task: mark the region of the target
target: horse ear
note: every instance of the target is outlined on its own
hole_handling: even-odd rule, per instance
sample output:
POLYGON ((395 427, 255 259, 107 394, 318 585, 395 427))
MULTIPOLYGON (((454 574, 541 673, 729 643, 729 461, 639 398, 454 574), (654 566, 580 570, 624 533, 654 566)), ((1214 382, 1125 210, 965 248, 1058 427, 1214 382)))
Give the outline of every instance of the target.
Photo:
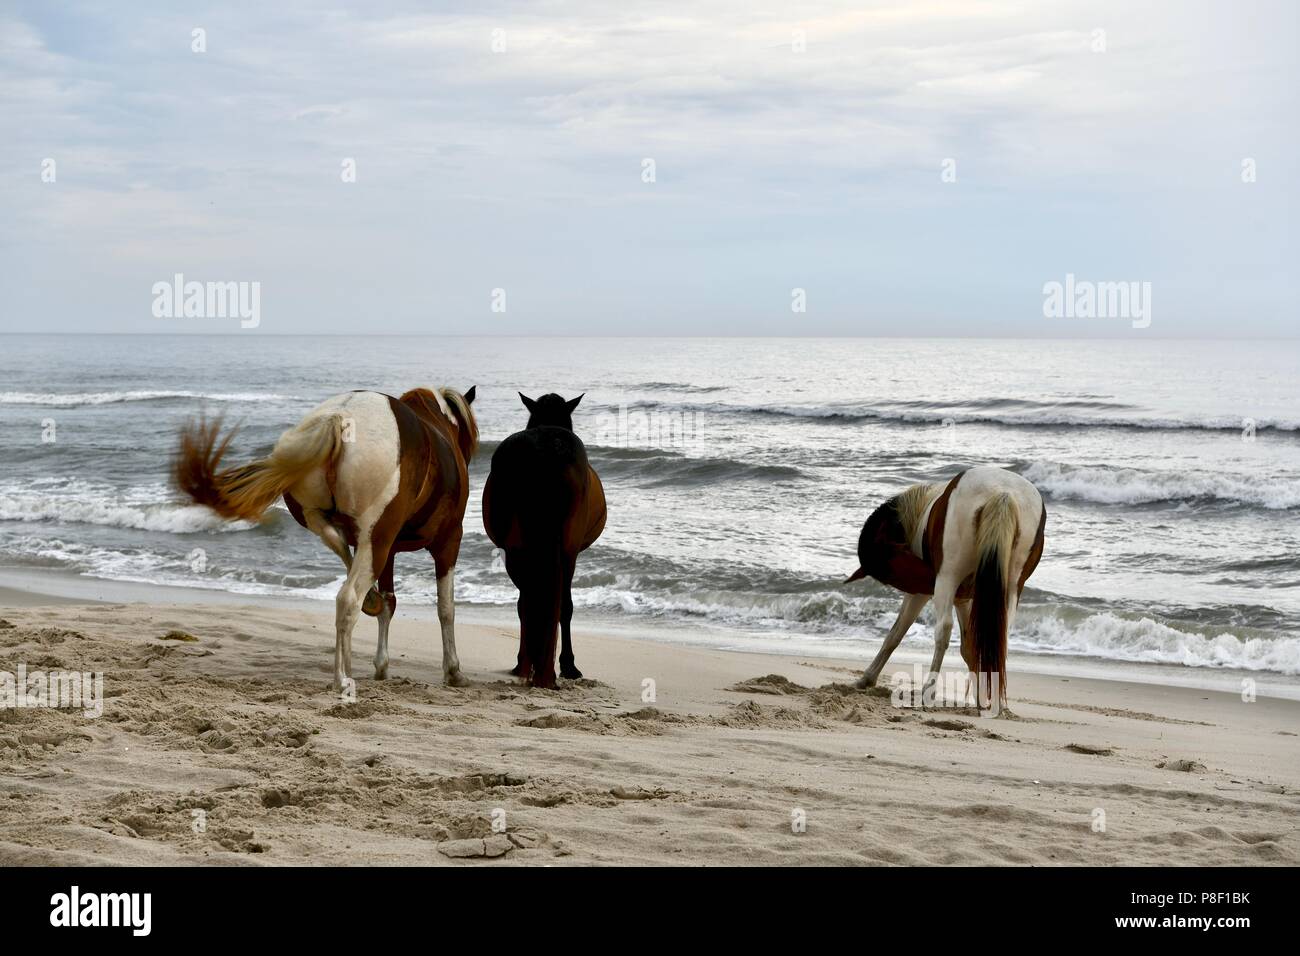
POLYGON ((529 398, 519 391, 519 395, 525 408, 531 413, 536 412, 536 404, 535 400, 529 398))
POLYGON ((472 404, 476 395, 476 386, 472 386, 469 390, 463 394, 466 404, 472 404))
POLYGON ((585 392, 576 398, 566 402, 566 409, 571 414, 575 410, 582 399, 585 395, 585 392))

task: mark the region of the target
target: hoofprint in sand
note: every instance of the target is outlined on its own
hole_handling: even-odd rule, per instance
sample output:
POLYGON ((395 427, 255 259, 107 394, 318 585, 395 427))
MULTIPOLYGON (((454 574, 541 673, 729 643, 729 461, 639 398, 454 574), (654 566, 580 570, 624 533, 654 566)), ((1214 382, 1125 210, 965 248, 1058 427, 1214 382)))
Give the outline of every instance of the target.
MULTIPOLYGON (((514 663, 517 637, 508 627, 457 626, 467 688, 442 685, 436 623, 410 618, 394 621, 390 680, 359 679, 355 704, 330 691, 333 621, 322 611, 222 605, 62 604, 0 609, 0 669, 103 671, 106 701, 98 719, 67 709, 0 709, 0 865, 27 864, 876 864, 1294 864, 1300 861, 1300 703, 1181 688, 1011 673, 1010 713, 992 721, 967 712, 896 708, 884 690, 852 691, 853 664, 698 649, 576 631, 585 678, 549 691, 525 689, 504 673, 514 663)), ((366 676, 373 638, 362 629, 354 644, 356 674, 366 676)))

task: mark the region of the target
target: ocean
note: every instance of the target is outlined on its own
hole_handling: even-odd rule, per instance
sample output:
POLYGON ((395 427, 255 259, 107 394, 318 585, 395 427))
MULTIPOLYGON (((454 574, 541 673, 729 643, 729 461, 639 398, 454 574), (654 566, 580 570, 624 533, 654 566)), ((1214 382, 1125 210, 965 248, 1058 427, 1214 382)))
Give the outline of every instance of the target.
MULTIPOLYGON (((460 605, 511 608, 516 595, 481 528, 480 495, 491 451, 527 418, 516 393, 584 395, 574 423, 606 488, 610 520, 601 540, 579 559, 574 595, 577 617, 645 624, 668 620, 685 639, 812 656, 869 657, 892 621, 900 599, 875 582, 841 583, 855 569, 857 532, 874 506, 912 482, 946 479, 962 468, 989 463, 1014 470, 1038 485, 1048 504, 1046 546, 1011 635, 1012 657, 1102 661, 1293 678, 1300 674, 1300 347, 1288 341, 849 339, 543 339, 414 337, 276 337, 252 333, 224 336, 0 335, 0 573, 53 569, 93 579, 333 601, 342 564, 278 505, 263 524, 229 523, 179 499, 168 483, 168 463, 179 424, 202 409, 242 424, 232 461, 266 454, 282 431, 330 394, 362 387, 397 394, 416 385, 476 386, 482 447, 475 463, 456 588, 460 605)), ((397 591, 403 606, 436 603, 432 562, 418 553, 397 560, 397 591)), ((928 610, 903 646, 930 646, 928 610)))

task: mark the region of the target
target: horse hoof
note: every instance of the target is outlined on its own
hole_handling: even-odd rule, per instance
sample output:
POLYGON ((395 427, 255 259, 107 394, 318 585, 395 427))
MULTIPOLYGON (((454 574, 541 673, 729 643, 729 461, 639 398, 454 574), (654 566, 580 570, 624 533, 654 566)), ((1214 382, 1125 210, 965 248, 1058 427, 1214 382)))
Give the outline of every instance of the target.
POLYGON ((567 679, 575 680, 583 677, 582 672, 574 666, 561 666, 561 676, 567 679))
POLYGON ((373 617, 377 617, 381 612, 383 608, 383 600, 379 593, 376 589, 372 588, 366 595, 362 605, 362 611, 367 615, 373 617))
POLYGON ((460 687, 468 686, 471 682, 459 671, 444 675, 444 682, 447 686, 460 687))
POLYGON ((876 685, 876 681, 864 675, 856 681, 854 686, 858 689, 868 689, 873 687, 876 685))
POLYGON ((375 666, 374 679, 378 681, 386 680, 388 676, 388 663, 386 662, 381 666, 375 666))
POLYGON ((523 665, 518 664, 511 669, 508 673, 513 676, 523 676, 523 665))

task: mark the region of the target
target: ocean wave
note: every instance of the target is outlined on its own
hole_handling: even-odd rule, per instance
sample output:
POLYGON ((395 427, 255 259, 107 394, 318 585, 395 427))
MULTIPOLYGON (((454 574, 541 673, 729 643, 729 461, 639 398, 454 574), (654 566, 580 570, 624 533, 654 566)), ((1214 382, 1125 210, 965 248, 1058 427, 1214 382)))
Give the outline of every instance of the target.
MULTIPOLYGON (((587 441, 580 432, 577 436, 583 440, 584 447, 591 462, 602 475, 611 464, 616 468, 622 465, 648 460, 665 459, 677 459, 686 460, 682 454, 667 448, 653 447, 641 447, 630 445, 602 445, 592 441, 587 441)), ((476 466, 489 461, 501 442, 489 439, 480 441, 479 448, 472 465, 476 466)))
POLYGON ((1247 571, 1251 572, 1268 571, 1300 571, 1300 556, 1293 553, 1286 554, 1254 556, 1245 555, 1240 558, 1219 563, 1215 566, 1217 570, 1240 572, 1247 571))
MULTIPOLYGON (((606 548, 579 562, 572 600, 580 607, 642 615, 684 618, 718 624, 755 628, 800 625, 814 631, 860 630, 877 622, 887 628, 900 602, 895 592, 871 581, 848 591, 840 586, 841 580, 803 580, 784 571, 729 565, 712 571, 697 563, 687 568, 661 558, 606 548)), ((464 585, 470 600, 513 605, 518 595, 502 567, 491 571, 485 558, 488 551, 471 535, 462 554, 463 571, 458 572, 457 587, 464 585)))
MULTIPOLYGON (((1131 407, 1107 403, 1069 401, 1057 403, 1020 402, 1013 400, 977 400, 956 406, 945 406, 926 403, 840 403, 807 405, 787 404, 738 405, 720 403, 673 403, 648 401, 629 406, 644 409, 663 408, 677 411, 795 418, 827 423, 892 422, 923 425, 982 424, 1029 428, 1093 427, 1124 429, 1218 431, 1242 432, 1246 417, 1226 416, 1195 418, 1171 418, 1077 413, 1087 409, 1114 409, 1131 407), (992 411, 994 407, 1006 409, 1000 413, 992 411)), ((1254 419, 1255 433, 1270 431, 1292 432, 1300 430, 1300 420, 1254 419)))
MULTIPOLYGON (((1048 402, 1002 397, 986 397, 961 401, 961 408, 991 411, 999 410, 1040 411, 1044 410, 1077 409, 1115 411, 1137 411, 1140 407, 1127 403, 1108 401, 1099 396, 1075 397, 1048 402)), ((884 404, 893 409, 932 412, 952 407, 939 402, 919 401, 893 401, 884 404)))
MULTIPOLYGON (((1117 661, 1270 672, 1291 675, 1300 674, 1300 638, 1225 631, 1209 632, 1174 627, 1146 617, 1128 618, 1109 611, 1066 614, 1028 606, 1023 609, 1008 642, 1012 650, 1029 653, 1091 657, 1117 661)), ((710 624, 759 629, 805 628, 810 632, 861 636, 864 640, 879 641, 892 624, 900 602, 894 593, 851 595, 832 590, 782 595, 699 590, 684 592, 648 592, 617 585, 574 591, 576 605, 629 613, 694 619, 710 624)), ((929 606, 907 634, 912 646, 932 647, 933 622, 929 606)))
POLYGON ((289 396, 257 392, 211 393, 188 391, 138 390, 134 391, 122 391, 59 393, 0 392, 0 405, 20 405, 58 407, 65 408, 123 403, 158 401, 180 399, 194 399, 224 402, 254 402, 287 400, 289 396))
POLYGON ((1300 674, 1300 637, 1239 636, 1230 632, 1206 633, 1176 628, 1147 617, 1126 618, 1109 611, 1082 616, 1052 613, 1019 615, 1009 643, 1012 649, 1036 653, 1063 654, 1129 662, 1170 664, 1196 668, 1226 668, 1253 671, 1266 671, 1290 675, 1300 674))
POLYGON ((585 444, 590 457, 594 459, 621 461, 637 461, 646 459, 667 458, 678 458, 682 457, 679 453, 662 449, 625 446, 608 446, 585 444))
POLYGON ((180 534, 241 531, 254 527, 252 523, 227 521, 201 505, 152 500, 162 496, 152 489, 126 496, 96 487, 69 482, 61 486, 43 487, 39 484, 23 488, 0 488, 0 520, 32 523, 43 522, 96 525, 126 529, 180 534))
MULTIPOLYGON (((344 579, 341 566, 336 573, 282 571, 272 565, 252 564, 245 566, 221 565, 215 556, 204 555, 205 567, 195 567, 195 551, 163 552, 140 548, 93 545, 51 537, 26 536, 5 541, 6 557, 21 565, 69 570, 97 579, 171 587, 195 588, 241 594, 306 598, 312 600, 333 600, 344 579)), ((436 602, 436 586, 431 593, 431 600, 436 602)))
POLYGON ((797 480, 805 476, 798 468, 791 466, 744 462, 726 458, 694 458, 677 455, 656 454, 621 457, 596 461, 599 473, 605 477, 627 477, 648 485, 660 486, 714 484, 722 482, 754 480, 777 481, 797 480))
MULTIPOLYGON (((1064 612, 1056 601, 1050 607, 1026 605, 1018 617, 1009 641, 1012 650, 1033 654, 1069 655, 1117 661, 1300 674, 1300 637, 1267 636, 1252 628, 1240 628, 1238 633, 1217 628, 1174 627, 1145 616, 1123 616, 1115 612, 1068 607, 1064 612)), ((892 624, 899 606, 898 595, 883 589, 855 595, 831 588, 782 594, 714 589, 654 589, 643 587, 638 576, 615 575, 608 583, 574 588, 574 604, 580 607, 654 617, 683 619, 712 625, 755 630, 800 630, 806 635, 830 634, 878 642, 892 624)), ((463 598, 470 602, 511 605, 516 595, 503 574, 500 581, 467 582, 463 598)), ((932 648, 933 610, 929 606, 907 634, 910 647, 932 648)), ((796 643, 802 635, 795 633, 789 636, 796 643)))
MULTIPOLYGON (((823 581, 786 582, 795 589, 783 592, 698 586, 679 581, 666 584, 642 573, 613 573, 592 568, 575 580, 574 604, 587 610, 706 625, 736 631, 739 647, 755 635, 766 635, 795 653, 835 640, 861 643, 863 657, 874 651, 893 621, 899 606, 898 594, 870 583, 854 592, 823 581)), ((1065 656, 1124 662, 1300 675, 1300 638, 1290 632, 1202 623, 1166 623, 1144 614, 1078 606, 1047 593, 1034 593, 1035 601, 1022 607, 1008 644, 1015 653, 1065 656)), ((172 553, 143 548, 109 547, 31 536, 6 541, 3 550, 23 564, 64 568, 101 579, 221 590, 239 594, 293 596, 324 601, 332 600, 344 576, 323 553, 317 566, 238 561, 237 553, 213 555, 203 573, 196 572, 184 547, 172 553)), ((513 606, 518 595, 503 570, 490 570, 486 561, 468 561, 456 584, 456 600, 471 605, 513 606)), ((436 605, 436 576, 431 566, 399 565, 395 586, 404 605, 436 605)), ((928 606, 906 636, 910 649, 926 651, 932 646, 933 612, 928 606)))
POLYGON ((649 591, 626 586, 627 582, 621 581, 613 585, 584 588, 574 592, 574 605, 634 614, 680 617, 736 627, 769 628, 799 625, 815 630, 861 629, 882 622, 887 629, 889 622, 882 617, 896 614, 898 601, 891 596, 857 596, 831 590, 792 594, 774 594, 698 589, 649 591))
POLYGON ((1245 505, 1272 510, 1285 510, 1300 507, 1300 481, 1281 479, 1245 479, 1222 474, 1198 472, 1146 472, 1132 469, 1066 465, 1052 462, 1033 462, 1022 468, 1020 473, 1052 498, 1084 501, 1102 504, 1136 505, 1166 502, 1192 502, 1205 501, 1245 505))
POLYGON ((727 390, 727 386, 697 386, 684 383, 664 382, 654 381, 630 385, 629 390, 658 391, 676 391, 689 394, 698 394, 713 393, 727 390))

